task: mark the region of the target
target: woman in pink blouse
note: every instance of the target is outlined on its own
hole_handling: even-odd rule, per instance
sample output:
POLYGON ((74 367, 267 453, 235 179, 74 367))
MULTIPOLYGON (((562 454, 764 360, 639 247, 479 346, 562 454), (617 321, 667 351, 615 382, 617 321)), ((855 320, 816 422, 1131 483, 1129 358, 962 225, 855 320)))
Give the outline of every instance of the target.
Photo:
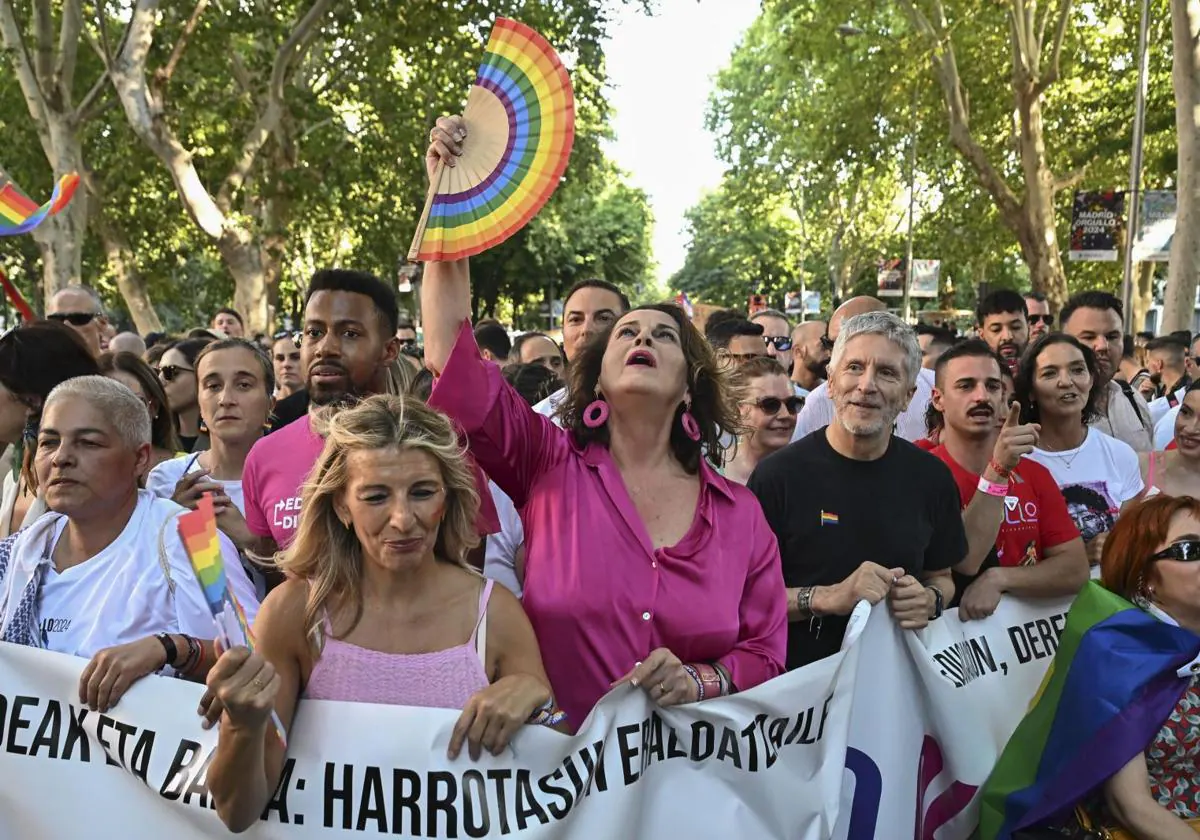
MULTIPOLYGON (((504 380, 499 368, 482 360, 470 326, 471 294, 467 261, 426 264, 422 301, 426 364, 439 378, 429 402, 458 421, 479 464, 522 512, 526 544, 525 609, 536 631, 547 672, 573 730, 579 727, 597 701, 616 683, 630 681, 662 706, 684 703, 750 688, 783 672, 786 643, 786 603, 777 544, 755 498, 743 487, 726 481, 705 462, 702 452, 720 453, 719 435, 738 428, 736 408, 712 350, 679 309, 670 305, 635 308, 594 339, 572 364, 567 398, 560 411, 565 430, 535 413, 504 380)), ((430 173, 440 161, 455 166, 467 130, 459 117, 439 119, 426 159, 430 173)))

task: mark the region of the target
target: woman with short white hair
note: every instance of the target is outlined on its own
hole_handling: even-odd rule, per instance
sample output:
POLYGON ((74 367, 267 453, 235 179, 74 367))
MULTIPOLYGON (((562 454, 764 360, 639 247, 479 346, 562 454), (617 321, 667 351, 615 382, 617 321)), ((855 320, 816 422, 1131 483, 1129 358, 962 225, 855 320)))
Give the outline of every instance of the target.
MULTIPOLYGON (((184 509, 137 486, 150 461, 150 418, 144 402, 123 384, 101 376, 83 376, 62 383, 49 394, 43 410, 34 469, 49 511, 21 532, 0 542, 0 641, 47 649, 90 659, 79 680, 80 703, 105 712, 142 676, 168 668, 185 677, 202 680, 214 660, 214 621, 178 533, 177 516, 184 509)), ((258 604, 231 542, 219 536, 227 577, 252 622, 258 604)))

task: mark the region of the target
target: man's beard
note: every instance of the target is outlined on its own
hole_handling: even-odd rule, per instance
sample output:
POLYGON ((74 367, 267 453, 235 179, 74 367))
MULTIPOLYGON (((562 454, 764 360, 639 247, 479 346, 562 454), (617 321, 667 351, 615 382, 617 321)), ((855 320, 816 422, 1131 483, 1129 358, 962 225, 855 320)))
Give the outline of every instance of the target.
POLYGON ((357 404, 360 400, 369 395, 356 388, 351 383, 350 390, 331 390, 315 387, 311 380, 306 384, 310 401, 313 405, 322 406, 348 407, 357 404))
POLYGON ((856 437, 874 437, 883 434, 890 434, 894 427, 897 418, 901 412, 899 408, 886 402, 879 408, 880 416, 878 420, 870 421, 853 421, 845 419, 850 408, 848 400, 844 400, 839 403, 835 400, 835 414, 836 420, 847 432, 856 437))
POLYGON ((823 363, 818 360, 809 360, 806 364, 806 369, 816 377, 823 379, 827 379, 827 374, 828 362, 823 363))

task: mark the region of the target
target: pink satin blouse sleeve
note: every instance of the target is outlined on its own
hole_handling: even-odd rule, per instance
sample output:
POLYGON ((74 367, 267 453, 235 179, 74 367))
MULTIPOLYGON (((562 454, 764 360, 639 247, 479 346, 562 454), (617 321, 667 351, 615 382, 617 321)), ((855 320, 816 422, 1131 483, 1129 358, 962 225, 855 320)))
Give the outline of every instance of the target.
POLYGON ((564 456, 569 448, 567 435, 547 418, 537 414, 505 381, 498 366, 486 363, 479 354, 470 323, 464 320, 449 358, 432 391, 428 405, 442 411, 455 421, 469 440, 471 453, 480 467, 511 499, 518 510, 524 505, 529 489, 540 474, 564 456))

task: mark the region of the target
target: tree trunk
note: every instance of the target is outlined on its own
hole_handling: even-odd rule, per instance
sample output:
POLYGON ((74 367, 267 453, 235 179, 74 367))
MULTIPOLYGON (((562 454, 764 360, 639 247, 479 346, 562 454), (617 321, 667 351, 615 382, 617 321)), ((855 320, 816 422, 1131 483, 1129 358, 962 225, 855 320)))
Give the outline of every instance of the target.
POLYGON ((131 244, 123 231, 98 214, 94 221, 94 227, 101 240, 109 268, 117 282, 118 288, 127 306, 137 332, 142 335, 162 331, 163 327, 152 302, 144 279, 137 267, 136 258, 131 244))
POLYGON ((1155 272, 1155 263, 1147 262, 1138 263, 1137 275, 1131 303, 1132 313, 1132 324, 1131 331, 1135 333, 1146 329, 1145 325, 1147 316, 1153 304, 1153 283, 1155 272))
POLYGON ((1052 312, 1058 312, 1066 302, 1068 296, 1064 269, 1057 240, 1054 177, 1046 160, 1041 95, 1030 82, 1016 90, 1016 103, 1020 121, 1018 141, 1025 184, 1025 193, 1014 231, 1018 238, 1025 261, 1030 270, 1032 289, 1046 295, 1052 312))
POLYGON ((1171 249, 1167 289, 1165 294, 1163 322, 1159 330, 1162 335, 1177 330, 1192 330, 1197 282, 1196 273, 1200 262, 1200 111, 1200 0, 1171 0, 1173 44, 1173 84, 1175 93, 1178 140, 1177 208, 1176 227, 1171 249))
MULTIPOLYGON (((84 189, 79 189, 70 203, 59 213, 46 219, 32 234, 41 253, 42 263, 44 300, 47 304, 56 292, 67 286, 80 284, 82 275, 82 251, 88 213, 88 198, 84 189)), ((65 174, 83 171, 83 156, 81 140, 70 115, 46 107, 44 111, 47 128, 42 147, 54 172, 54 183, 65 174)), ((30 192, 30 198, 39 204, 48 198, 53 184, 21 185, 30 192)))

